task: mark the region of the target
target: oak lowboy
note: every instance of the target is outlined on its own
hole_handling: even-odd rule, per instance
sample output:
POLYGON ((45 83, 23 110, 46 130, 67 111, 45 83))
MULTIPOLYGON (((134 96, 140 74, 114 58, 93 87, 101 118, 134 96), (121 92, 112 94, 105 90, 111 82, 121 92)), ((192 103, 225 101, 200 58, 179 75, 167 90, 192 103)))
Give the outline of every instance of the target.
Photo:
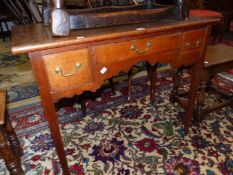
POLYGON ((57 119, 54 104, 55 102, 64 97, 71 97, 86 90, 94 91, 100 87, 104 80, 116 75, 122 71, 126 72, 136 63, 143 60, 147 61, 152 65, 159 63, 166 63, 178 68, 183 65, 194 65, 192 73, 191 90, 189 96, 188 107, 185 114, 184 121, 184 128, 187 133, 191 123, 196 95, 200 80, 199 71, 202 68, 212 24, 219 22, 219 19, 210 19, 190 18, 189 20, 176 22, 156 22, 108 27, 83 30, 71 31, 70 35, 66 37, 53 37, 49 28, 45 27, 41 24, 38 24, 14 27, 12 31, 12 50, 13 54, 28 53, 39 89, 44 111, 47 118, 58 156, 65 174, 69 174, 69 172, 57 119))

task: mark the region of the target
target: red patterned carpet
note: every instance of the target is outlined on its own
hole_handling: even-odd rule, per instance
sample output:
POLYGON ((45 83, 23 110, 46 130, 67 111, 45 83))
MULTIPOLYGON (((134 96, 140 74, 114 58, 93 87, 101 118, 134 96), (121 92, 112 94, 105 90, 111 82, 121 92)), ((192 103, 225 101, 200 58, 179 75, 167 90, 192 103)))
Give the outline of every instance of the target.
MULTIPOLYGON (((110 89, 106 89, 95 101, 88 101, 88 111, 89 115, 83 118, 80 113, 80 106, 76 104, 59 109, 58 112, 61 129, 67 157, 70 169, 72 175, 96 175, 100 174, 107 175, 157 175, 162 174, 173 175, 178 174, 189 175, 208 174, 208 175, 217 174, 231 175, 233 172, 233 112, 231 108, 227 108, 212 114, 205 119, 199 128, 193 126, 187 136, 184 135, 183 126, 181 120, 183 114, 182 109, 178 106, 169 102, 169 95, 172 84, 170 71, 166 71, 159 74, 159 78, 155 104, 149 104, 149 90, 147 78, 143 77, 134 80, 133 93, 133 100, 128 102, 125 95, 127 91, 127 82, 116 83, 117 93, 113 96, 110 89)), ((26 174, 51 175, 55 175, 62 174, 62 172, 48 127, 40 104, 36 103, 28 106, 24 106, 10 111, 10 117, 18 134, 24 150, 23 165, 26 174)), ((5 175, 6 169, 2 163, 0 166, 0 173, 5 175)), ((215 98, 209 98, 208 103, 213 103, 215 98)), ((184 84, 188 84, 188 76, 185 80, 184 84)))

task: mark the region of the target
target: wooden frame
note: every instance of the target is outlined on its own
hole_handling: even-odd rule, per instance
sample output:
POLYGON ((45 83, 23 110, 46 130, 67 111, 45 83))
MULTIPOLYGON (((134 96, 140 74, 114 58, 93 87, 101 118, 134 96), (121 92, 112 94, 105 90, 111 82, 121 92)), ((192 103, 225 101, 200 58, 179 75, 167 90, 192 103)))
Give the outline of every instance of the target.
POLYGON ((128 72, 132 65, 140 61, 147 61, 152 65, 159 63, 163 63, 170 64, 177 68, 184 65, 193 65, 191 88, 187 108, 184 119, 184 128, 187 134, 191 124, 197 92, 200 80, 199 70, 203 67, 203 60, 205 56, 212 24, 219 22, 219 19, 208 19, 192 18, 187 21, 159 23, 148 23, 100 28, 72 31, 68 37, 54 37, 47 28, 41 24, 21 26, 18 26, 12 29, 12 52, 15 54, 24 53, 28 53, 40 92, 46 118, 47 118, 51 133, 55 146, 64 174, 69 174, 69 169, 67 163, 54 105, 59 99, 80 94, 86 90, 95 91, 102 85, 103 81, 123 71, 128 72), (58 81, 64 85, 59 87, 54 86, 55 81, 58 81), (62 69, 63 75, 57 69, 62 69), (75 68, 78 62, 78 69, 75 68), (76 81, 74 77, 78 77, 76 81), (66 77, 64 75, 70 75, 66 77))

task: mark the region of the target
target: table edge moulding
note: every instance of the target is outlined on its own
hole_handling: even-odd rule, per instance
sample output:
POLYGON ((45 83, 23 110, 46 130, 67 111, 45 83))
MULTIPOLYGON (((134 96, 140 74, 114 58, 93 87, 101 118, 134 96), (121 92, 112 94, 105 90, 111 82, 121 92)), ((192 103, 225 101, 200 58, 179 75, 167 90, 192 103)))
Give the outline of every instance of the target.
POLYGON ((87 90, 94 92, 102 85, 103 81, 123 71, 127 72, 133 65, 140 61, 147 61, 152 65, 159 63, 168 63, 177 68, 184 65, 193 65, 190 96, 184 119, 184 128, 187 133, 191 124, 197 91, 200 81, 199 70, 203 67, 203 63, 208 43, 212 25, 221 21, 217 19, 191 17, 187 20, 183 21, 168 21, 145 23, 117 26, 88 29, 72 30, 69 36, 63 37, 54 37, 51 32, 50 28, 42 25, 44 24, 37 24, 21 26, 17 26, 12 29, 12 53, 17 54, 28 53, 38 86, 44 110, 59 159, 62 167, 65 174, 69 174, 69 172, 55 109, 54 103, 64 97, 71 97, 82 93, 87 90))

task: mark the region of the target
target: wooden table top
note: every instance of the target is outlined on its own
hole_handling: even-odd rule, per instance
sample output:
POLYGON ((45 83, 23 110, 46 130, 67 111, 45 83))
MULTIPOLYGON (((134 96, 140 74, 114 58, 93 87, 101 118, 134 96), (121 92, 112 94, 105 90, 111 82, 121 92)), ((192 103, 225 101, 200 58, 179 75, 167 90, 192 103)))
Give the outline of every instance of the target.
POLYGON ((99 28, 88 29, 76 30, 71 31, 70 35, 66 37, 53 37, 49 27, 44 27, 42 23, 36 24, 16 26, 12 27, 12 54, 18 54, 31 52, 60 47, 79 44, 85 44, 98 41, 105 40, 110 40, 116 38, 121 38, 128 37, 136 35, 145 34, 155 32, 174 30, 186 27, 193 27, 203 25, 216 23, 220 22, 220 19, 208 18, 204 18, 190 17, 190 19, 186 21, 168 21, 147 23, 133 24, 129 25, 115 26, 99 28))

